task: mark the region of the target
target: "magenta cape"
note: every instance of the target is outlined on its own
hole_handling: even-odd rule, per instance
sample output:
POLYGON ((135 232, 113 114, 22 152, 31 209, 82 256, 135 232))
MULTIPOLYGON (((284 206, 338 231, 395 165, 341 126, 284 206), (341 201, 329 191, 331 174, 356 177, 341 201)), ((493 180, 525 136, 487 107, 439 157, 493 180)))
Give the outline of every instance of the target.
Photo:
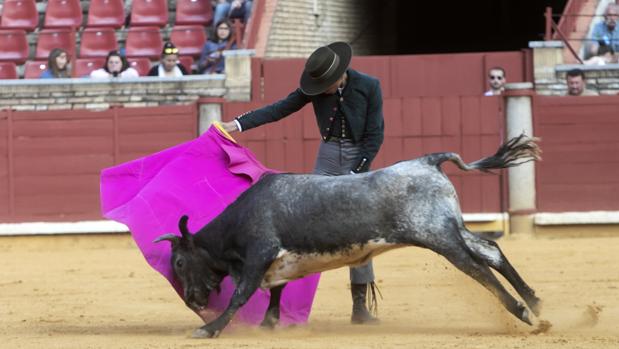
MULTIPOLYGON (((206 133, 196 139, 145 157, 103 170, 101 176, 101 202, 102 212, 105 217, 128 225, 133 238, 149 264, 166 278, 182 297, 182 290, 172 273, 170 261, 170 242, 153 243, 154 239, 165 233, 173 233, 180 236, 178 229, 179 218, 185 214, 189 216, 189 230, 194 233, 219 214, 244 191, 259 180, 265 172, 277 172, 268 169, 258 162, 250 151, 225 137, 213 125, 206 133)), ((281 324, 302 323, 307 322, 319 278, 319 273, 289 283, 282 294, 281 324)), ((257 324, 262 320, 269 301, 269 291, 258 290, 246 305, 237 312, 236 319, 251 324, 257 324)), ((226 278, 222 284, 221 294, 211 293, 208 307, 216 312, 224 311, 235 288, 230 278, 226 278)))

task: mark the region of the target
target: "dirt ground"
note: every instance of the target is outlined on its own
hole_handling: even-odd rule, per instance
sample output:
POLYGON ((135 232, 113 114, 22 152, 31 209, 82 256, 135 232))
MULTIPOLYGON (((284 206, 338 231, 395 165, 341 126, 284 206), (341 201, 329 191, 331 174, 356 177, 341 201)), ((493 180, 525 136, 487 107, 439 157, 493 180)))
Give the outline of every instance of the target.
POLYGON ((410 248, 390 252, 375 259, 375 268, 383 298, 379 304, 380 326, 361 326, 349 324, 351 304, 348 287, 348 272, 344 269, 323 273, 309 324, 271 331, 240 326, 229 327, 218 339, 191 339, 192 330, 201 325, 199 318, 187 309, 165 279, 148 266, 128 235, 82 236, 0 238, 0 348, 286 348, 619 348, 619 237, 575 238, 540 238, 506 237, 499 240, 502 249, 523 277, 544 301, 541 318, 531 327, 519 322, 504 310, 489 292, 450 265, 446 260, 426 250, 410 248))

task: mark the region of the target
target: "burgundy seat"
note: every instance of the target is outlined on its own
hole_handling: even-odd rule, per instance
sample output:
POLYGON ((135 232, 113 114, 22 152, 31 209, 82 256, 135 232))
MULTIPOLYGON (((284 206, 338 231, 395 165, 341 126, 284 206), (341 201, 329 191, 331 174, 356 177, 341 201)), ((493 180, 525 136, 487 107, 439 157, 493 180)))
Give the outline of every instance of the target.
POLYGON ((47 59, 51 51, 55 48, 59 48, 64 49, 68 53, 70 57, 75 57, 76 47, 76 41, 75 32, 71 29, 59 29, 44 29, 39 32, 36 48, 35 59, 42 60, 47 59))
POLYGON ((38 26, 39 16, 36 8, 36 4, 34 0, 8 0, 3 2, 2 17, 0 21, 0 27, 4 29, 23 29, 27 31, 33 31, 38 26))
POLYGON ((46 7, 44 25, 45 28, 79 28, 82 24, 83 16, 80 1, 78 0, 49 0, 46 7))
POLYGON ((18 79, 18 77, 16 65, 14 62, 0 62, 0 79, 18 79))
POLYGON ((87 77, 92 71, 103 67, 105 63, 105 58, 78 58, 73 63, 73 77, 87 77))
POLYGON ((149 59, 147 58, 128 58, 128 62, 130 66, 131 67, 137 70, 140 76, 147 76, 149 71, 151 67, 151 63, 149 59))
POLYGON ((0 30, 0 43, 2 43, 2 49, 0 49, 0 61, 12 61, 18 64, 22 64, 28 59, 29 51, 29 47, 25 30, 0 30))
POLYGON ((39 61, 28 61, 25 63, 24 78, 25 79, 36 79, 40 78, 41 73, 47 69, 47 61, 37 60, 39 61))
POLYGON ((199 57, 203 47, 207 39, 205 31, 202 26, 196 25, 198 26, 174 26, 170 35, 170 40, 179 50, 179 55, 188 56, 199 57))
POLYGON ((131 19, 130 26, 155 26, 162 27, 166 25, 168 21, 168 5, 166 0, 134 0, 131 5, 131 19))
POLYGON ((89 6, 87 22, 87 26, 92 27, 106 27, 119 28, 124 25, 125 18, 124 5, 123 0, 91 0, 89 6))
POLYGON ((192 66, 194 62, 194 61, 193 57, 189 56, 179 56, 179 62, 186 70, 188 74, 191 74, 192 72, 192 66))
POLYGON ((206 26, 211 24, 213 19, 213 8, 210 0, 176 0, 176 16, 175 25, 192 25, 196 24, 206 26))
POLYGON ((163 44, 161 34, 159 28, 155 27, 131 27, 127 33, 126 44, 126 57, 146 57, 152 60, 158 59, 160 56, 163 48, 163 44))
POLYGON ((106 57, 111 50, 118 50, 118 43, 116 38, 115 29, 110 27, 105 28, 85 28, 81 35, 80 56, 81 58, 94 57, 106 57))

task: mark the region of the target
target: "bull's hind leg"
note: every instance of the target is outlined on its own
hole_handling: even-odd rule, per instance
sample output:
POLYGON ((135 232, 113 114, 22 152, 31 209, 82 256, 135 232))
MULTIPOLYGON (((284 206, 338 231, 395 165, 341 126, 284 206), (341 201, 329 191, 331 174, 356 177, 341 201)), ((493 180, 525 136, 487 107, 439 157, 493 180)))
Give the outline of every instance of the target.
POLYGON ((541 305, 540 299, 535 294, 534 290, 528 286, 508 260, 501 250, 496 242, 485 239, 470 232, 465 229, 461 229, 460 231, 467 245, 473 252, 477 258, 486 262, 491 267, 497 271, 506 278, 531 309, 535 315, 539 316, 541 305))
POLYGON ((466 246, 462 245, 451 244, 450 248, 446 249, 444 248, 440 251, 434 250, 449 260, 453 265, 480 283, 498 298, 508 311, 527 324, 532 325, 528 315, 528 311, 525 306, 508 293, 491 271, 489 267, 483 262, 479 262, 472 257, 466 246))
POLYGON ((280 315, 280 301, 282 292, 286 284, 274 287, 270 289, 270 300, 269 305, 265 313, 265 316, 263 320, 260 325, 262 327, 273 328, 279 323, 280 315))

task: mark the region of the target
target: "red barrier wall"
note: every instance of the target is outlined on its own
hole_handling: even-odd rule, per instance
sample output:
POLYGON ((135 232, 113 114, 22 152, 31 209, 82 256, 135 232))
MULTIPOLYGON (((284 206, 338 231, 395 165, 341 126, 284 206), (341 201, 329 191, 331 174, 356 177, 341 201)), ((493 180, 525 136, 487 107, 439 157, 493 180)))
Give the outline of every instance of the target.
POLYGON ((536 96, 534 100, 534 134, 541 138, 541 144, 543 161, 537 163, 536 172, 537 206, 539 211, 555 212, 568 211, 619 210, 619 96, 581 97, 558 97, 536 96))
POLYGON ((0 111, 0 222, 24 221, 100 219, 99 198, 99 176, 101 169, 149 154, 194 138, 197 133, 197 105, 182 106, 126 109, 118 108, 97 112, 82 110, 73 110, 33 112, 0 111))
MULTIPOLYGON (((459 153, 465 161, 472 161, 494 153, 500 142, 503 125, 503 106, 501 97, 465 96, 451 97, 422 97, 384 98, 385 133, 385 141, 372 166, 374 169, 384 167, 399 161, 414 158, 431 152, 451 151, 459 153)), ((312 107, 308 105, 299 112, 279 121, 233 136, 242 144, 250 148, 265 165, 272 168, 293 172, 312 172, 318 147, 320 140, 312 107)), ((464 212, 502 212, 501 176, 476 173, 464 173, 448 163, 444 168, 458 191, 464 212)), ((249 109, 260 107, 263 103, 224 103, 224 120, 230 120, 235 116, 249 109)))
MULTIPOLYGON (((495 66, 504 66, 509 81, 530 81, 531 72, 528 51, 516 52, 471 53, 442 55, 386 56, 353 57, 351 67, 380 79, 384 102, 385 130, 385 141, 372 168, 380 168, 401 160, 414 158, 430 152, 450 151, 459 152, 467 162, 494 153, 502 137, 503 121, 503 101, 497 97, 481 97, 487 88, 487 70, 495 66)), ((311 172, 320 140, 312 108, 310 104, 298 112, 283 120, 234 136, 243 144, 247 146, 269 167, 292 172, 311 172)), ((305 59, 256 59, 252 61, 253 101, 248 103, 224 103, 223 108, 223 119, 227 121, 249 110, 257 108, 282 98, 298 87, 298 81, 304 65, 305 59)), ((464 174, 448 164, 445 168, 458 191, 464 212, 505 212, 501 176, 475 173, 464 174)))

